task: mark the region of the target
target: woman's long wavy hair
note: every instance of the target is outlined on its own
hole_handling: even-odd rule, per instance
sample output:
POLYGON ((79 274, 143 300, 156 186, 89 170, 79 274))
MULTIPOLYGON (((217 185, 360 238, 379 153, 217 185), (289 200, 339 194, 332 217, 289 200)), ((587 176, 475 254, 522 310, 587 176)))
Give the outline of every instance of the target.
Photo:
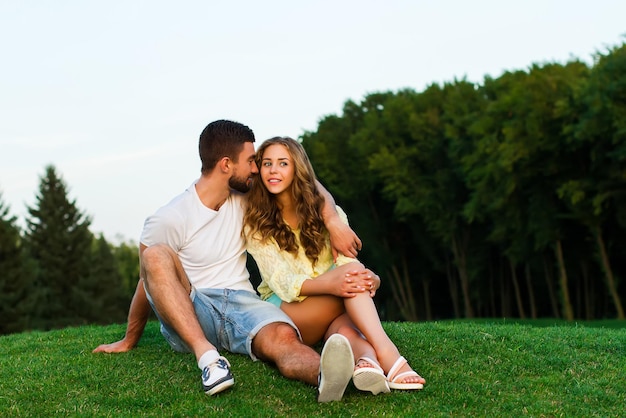
MULTIPOLYGON (((264 152, 269 146, 278 145, 286 147, 292 159, 294 166, 294 179, 291 186, 292 197, 295 203, 300 232, 300 243, 303 247, 308 258, 315 264, 322 250, 326 244, 328 234, 321 214, 325 199, 316 186, 316 177, 308 157, 302 145, 290 137, 275 137, 262 142, 256 153, 256 163, 260 171, 264 152)), ((298 251, 298 247, 294 233, 284 220, 274 195, 268 192, 259 175, 248 194, 248 204, 244 219, 244 225, 249 228, 249 236, 253 236, 265 242, 273 236, 280 248, 296 256, 298 251)))

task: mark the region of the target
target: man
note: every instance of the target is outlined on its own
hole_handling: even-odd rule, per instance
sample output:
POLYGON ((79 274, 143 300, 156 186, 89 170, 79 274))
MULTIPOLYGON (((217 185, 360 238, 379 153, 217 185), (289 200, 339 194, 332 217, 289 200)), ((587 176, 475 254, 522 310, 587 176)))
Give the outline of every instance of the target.
MULTIPOLYGON (((259 299, 250 282, 246 264, 245 243, 241 233, 245 196, 258 169, 254 159, 254 133, 246 126, 233 121, 219 120, 209 124, 200 135, 199 152, 202 164, 201 177, 185 191, 146 220, 140 244, 141 276, 129 310, 126 334, 122 340, 98 346, 93 352, 115 353, 129 351, 139 342, 152 307, 161 323, 161 332, 175 351, 192 351, 202 372, 202 381, 205 392, 211 396, 234 385, 228 361, 218 353, 218 348, 274 363, 284 376, 318 386, 318 401, 323 402, 341 399, 354 367, 352 352, 345 337, 334 335, 327 340, 321 356, 301 342, 295 325, 280 309, 259 299)), ((324 218, 336 251, 356 257, 361 241, 337 216, 332 198, 324 189, 327 201, 324 218)), ((354 275, 352 281, 363 281, 363 288, 369 288, 372 278, 354 275)))

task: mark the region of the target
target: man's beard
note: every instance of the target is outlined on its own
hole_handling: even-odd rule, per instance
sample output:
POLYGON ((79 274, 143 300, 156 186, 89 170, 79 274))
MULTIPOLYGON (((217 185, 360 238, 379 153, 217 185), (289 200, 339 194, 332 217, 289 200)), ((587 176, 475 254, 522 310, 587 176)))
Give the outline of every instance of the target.
POLYGON ((247 193, 250 189, 249 178, 241 179, 243 178, 238 178, 233 176, 229 180, 229 187, 239 192, 243 193, 247 193))

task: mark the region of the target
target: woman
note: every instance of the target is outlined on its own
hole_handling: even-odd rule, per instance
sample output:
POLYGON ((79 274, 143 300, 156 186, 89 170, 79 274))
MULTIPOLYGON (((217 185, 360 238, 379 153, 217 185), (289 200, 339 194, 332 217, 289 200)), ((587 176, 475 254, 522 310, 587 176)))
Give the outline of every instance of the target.
MULTIPOLYGON (((263 280, 258 289, 262 298, 276 304, 290 316, 299 328, 304 342, 310 346, 335 333, 340 333, 350 340, 356 362, 352 381, 358 389, 376 394, 394 389, 421 389, 426 381, 412 370, 383 329, 372 298, 376 290, 371 279, 373 273, 365 268, 358 260, 341 256, 334 262, 327 231, 321 217, 323 198, 317 189, 314 172, 302 145, 290 138, 276 137, 266 141, 258 148, 256 160, 261 181, 255 181, 248 198, 248 206, 244 220, 244 234, 247 240, 248 252, 255 258, 263 280)), ((346 214, 337 207, 340 217, 347 223, 346 214)))

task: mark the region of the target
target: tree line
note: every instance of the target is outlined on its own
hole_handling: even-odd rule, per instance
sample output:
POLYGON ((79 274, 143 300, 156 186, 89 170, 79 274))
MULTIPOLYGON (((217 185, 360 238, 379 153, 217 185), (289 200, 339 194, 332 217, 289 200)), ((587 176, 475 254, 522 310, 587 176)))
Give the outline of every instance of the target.
MULTIPOLYGON (((624 296, 626 215, 626 44, 597 54, 592 65, 581 62, 534 64, 526 70, 506 72, 497 78, 486 77, 481 84, 461 80, 431 85, 419 92, 411 89, 368 94, 359 104, 348 99, 341 114, 322 117, 315 132, 305 132, 301 138, 319 178, 348 213, 351 224, 365 243, 359 258, 383 278, 376 300, 382 319, 415 321, 448 318, 498 317, 587 319, 624 318, 624 296)), ((32 329, 44 330, 74 325, 123 322, 139 276, 138 249, 136 243, 111 244, 90 232, 90 219, 68 198, 66 185, 53 166, 47 166, 41 180, 34 207, 30 207, 23 232, 0 195, 0 335, 32 329)), ((250 264, 254 284, 258 283, 258 271, 250 264)))
POLYGON ((315 132, 306 132, 301 139, 321 180, 347 212, 352 224, 366 244, 360 257, 384 278, 378 307, 387 319, 411 320, 445 318, 501 317, 587 319, 624 318, 623 302, 626 290, 621 283, 626 272, 625 255, 626 197, 626 44, 595 54, 592 65, 576 60, 565 63, 532 64, 527 70, 509 71, 497 78, 485 77, 481 84, 463 80, 431 85, 419 92, 411 89, 368 94, 360 103, 346 101, 341 114, 322 117, 315 132))
POLYGON ((18 227, 16 218, 0 196, 0 335, 35 329, 43 330, 88 324, 106 324, 124 322, 131 297, 134 291, 139 273, 137 244, 125 243, 113 247, 102 235, 96 236, 90 232, 90 218, 80 211, 75 202, 68 199, 66 184, 58 174, 54 166, 48 166, 40 180, 40 186, 34 207, 29 207, 24 232, 18 227))

